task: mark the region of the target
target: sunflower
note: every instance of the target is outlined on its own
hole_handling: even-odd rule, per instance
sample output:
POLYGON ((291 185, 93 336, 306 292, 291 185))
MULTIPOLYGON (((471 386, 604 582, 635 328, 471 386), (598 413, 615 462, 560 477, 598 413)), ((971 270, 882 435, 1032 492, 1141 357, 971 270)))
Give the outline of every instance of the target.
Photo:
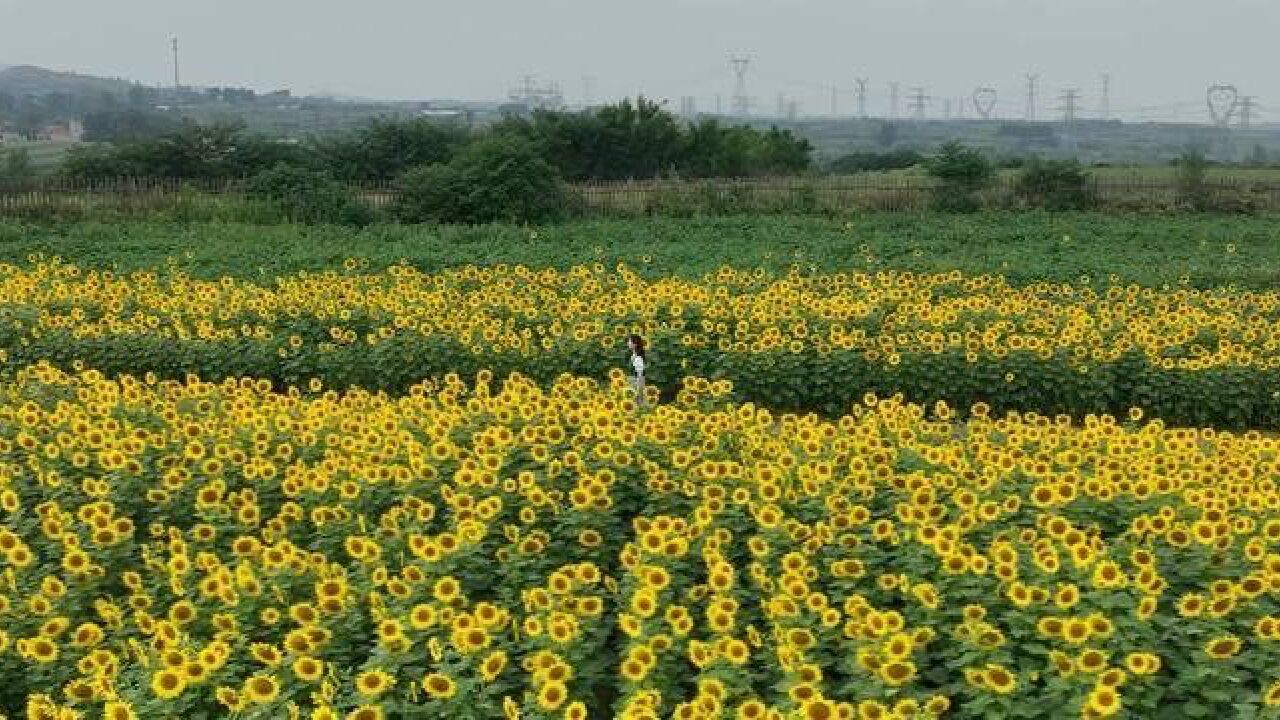
POLYGON ((379 669, 359 673, 355 679, 355 686, 358 693, 369 698, 375 698, 384 693, 394 685, 395 679, 391 674, 379 669))
POLYGON ((244 684, 243 693, 249 702, 257 704, 268 704, 275 700, 279 693, 280 687, 278 682, 274 676, 266 674, 257 674, 250 677, 244 684))
POLYGON ((301 655, 292 662, 291 668, 295 676, 300 680, 306 683, 316 683, 321 677, 324 670, 324 664, 315 658, 305 655, 301 655))
POLYGON ((456 684, 450 676, 438 672, 429 674, 423 678, 422 684, 427 693, 433 698, 438 699, 448 699, 454 696, 456 692, 456 684))
POLYGON ((359 706, 351 711, 345 716, 345 720, 382 720, 384 716, 384 712, 381 706, 368 704, 359 706))
POLYGON ((1204 652, 1212 658, 1219 660, 1224 660, 1238 654, 1242 648, 1242 644, 1239 638, 1233 635, 1222 635, 1214 638, 1205 643, 1204 652))
POLYGON ((1121 698, 1114 688, 1100 684, 1090 692, 1086 700, 1086 708, 1100 716, 1107 717, 1117 714, 1121 708, 1121 698))
POLYGON ((552 711, 558 708, 563 704, 567 697, 567 689, 563 683, 556 681, 547 682, 539 691, 537 698, 540 707, 547 711, 552 711))
POLYGON ((153 694, 158 698, 167 700, 178 697, 185 688, 185 680, 183 674, 178 670, 171 668, 165 668, 153 674, 150 683, 153 694))

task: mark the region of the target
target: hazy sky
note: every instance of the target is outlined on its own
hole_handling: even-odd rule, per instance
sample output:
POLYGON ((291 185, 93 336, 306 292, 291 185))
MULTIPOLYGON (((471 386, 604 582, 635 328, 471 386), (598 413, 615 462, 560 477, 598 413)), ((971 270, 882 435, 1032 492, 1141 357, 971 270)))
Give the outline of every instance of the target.
POLYGON ((1113 74, 1112 109, 1132 117, 1180 115, 1189 120, 1203 117, 1205 85, 1230 81, 1271 109, 1263 117, 1280 121, 1280 43, 1280 0, 453 0, 449 1, 149 0, 0 0, 0 64, 32 63, 59 69, 133 78, 149 84, 171 82, 169 36, 180 36, 183 84, 221 84, 397 99, 457 98, 498 100, 526 73, 560 83, 569 102, 580 102, 589 83, 596 101, 641 93, 678 102, 682 95, 696 96, 699 109, 710 109, 718 93, 727 107, 734 85, 729 54, 750 53, 748 88, 760 110, 773 110, 780 92, 796 99, 807 112, 828 112, 831 85, 839 85, 840 112, 853 110, 853 77, 870 78, 868 102, 873 111, 887 106, 889 81, 900 81, 904 96, 917 85, 936 97, 929 114, 941 114, 944 98, 968 96, 976 85, 994 85, 1000 92, 999 115, 1022 114, 1025 72, 1040 72, 1041 116, 1054 114, 1063 88, 1079 87, 1083 115, 1097 109, 1102 72, 1113 74))

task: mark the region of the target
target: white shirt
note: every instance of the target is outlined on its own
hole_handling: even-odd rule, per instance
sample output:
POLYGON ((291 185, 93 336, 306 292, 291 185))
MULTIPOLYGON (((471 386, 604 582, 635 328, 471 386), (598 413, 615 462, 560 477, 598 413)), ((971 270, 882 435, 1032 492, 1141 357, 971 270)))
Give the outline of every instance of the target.
POLYGON ((632 354, 632 362, 635 373, 638 377, 643 377, 645 368, 645 361, 643 357, 637 354, 632 354))

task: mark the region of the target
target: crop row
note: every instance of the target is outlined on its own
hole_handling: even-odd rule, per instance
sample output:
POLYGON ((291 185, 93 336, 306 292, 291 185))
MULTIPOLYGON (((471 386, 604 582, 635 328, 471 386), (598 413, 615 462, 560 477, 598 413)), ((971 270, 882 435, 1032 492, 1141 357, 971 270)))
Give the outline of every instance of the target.
POLYGON ((563 373, 601 378, 624 363, 622 339, 629 332, 642 332, 651 340, 650 381, 671 395, 684 375, 730 379, 740 398, 780 409, 842 414, 867 390, 966 408, 981 401, 997 411, 1032 409, 1051 414, 1121 413, 1134 405, 1176 424, 1280 428, 1280 292, 1048 284, 1014 287, 994 276, 790 272, 782 275, 725 269, 696 280, 645 280, 624 268, 579 267, 564 271, 534 270, 518 266, 467 267, 428 276, 405 265, 367 275, 351 260, 345 272, 293 275, 262 285, 228 278, 217 282, 192 279, 175 270, 119 276, 56 263, 0 268, 0 349, 17 366, 48 360, 67 369, 86 365, 112 373, 155 373, 166 378, 248 376, 268 378, 280 389, 318 378, 329 384, 401 393, 416 382, 450 373, 522 372, 544 383, 563 373))
POLYGON ((287 717, 761 718, 1106 717, 1276 717, 1280 694, 1280 447, 1269 435, 1186 429, 1104 415, 1079 423, 1032 414, 996 418, 979 408, 961 425, 944 405, 931 409, 870 397, 836 422, 727 403, 728 383, 688 379, 673 403, 638 413, 620 372, 607 385, 566 377, 546 389, 519 377, 416 386, 405 397, 310 387, 278 395, 263 381, 167 382, 35 366, 0 388, 0 566, 0 711, 113 717, 287 717))

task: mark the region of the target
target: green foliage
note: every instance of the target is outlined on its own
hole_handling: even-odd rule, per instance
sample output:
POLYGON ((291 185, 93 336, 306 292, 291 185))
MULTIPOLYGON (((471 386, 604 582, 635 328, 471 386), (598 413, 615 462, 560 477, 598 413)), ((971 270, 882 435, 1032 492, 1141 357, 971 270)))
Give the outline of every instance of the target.
POLYGON ((687 178, 738 177, 800 173, 810 166, 811 145, 788 130, 773 128, 764 132, 745 126, 729 127, 710 117, 684 127, 661 104, 642 98, 585 112, 571 113, 538 111, 528 118, 511 117, 494 127, 495 134, 514 134, 532 141, 568 182, 613 181, 674 175, 687 178))
POLYGON ((282 164, 255 176, 245 185, 249 197, 265 204, 290 222, 322 224, 365 225, 372 220, 372 211, 363 204, 345 187, 326 173, 282 164))
POLYGON ((623 261, 648 278, 672 275, 696 278, 726 265, 786 273, 793 265, 827 271, 881 271, 995 273, 1018 285, 1040 282, 1069 282, 1103 288, 1113 275, 1116 282, 1151 286, 1270 288, 1280 286, 1280 250, 1273 217, 1171 214, 1126 217, 1105 213, 983 212, 967 215, 939 213, 864 213, 852 219, 786 215, 707 216, 701 205, 689 205, 686 218, 651 217, 632 220, 578 220, 539 228, 536 239, 520 225, 440 226, 377 224, 358 230, 338 227, 266 226, 236 222, 235 208, 214 206, 201 224, 175 225, 167 219, 149 222, 112 219, 38 224, 0 219, 0 262, 24 263, 32 253, 59 257, 84 267, 142 270, 162 266, 175 257, 191 274, 212 280, 227 275, 249 278, 331 269, 335 258, 360 257, 379 270, 405 260, 427 272, 463 265, 503 262, 541 268, 599 261, 608 267, 623 261))
POLYGON ((1207 183, 1207 175, 1208 163, 1203 153, 1198 150, 1192 149, 1183 153, 1176 162, 1178 201, 1180 206, 1202 212, 1210 207, 1210 193, 1207 183))
POLYGON ((232 124, 201 125, 187 122, 178 130, 151 141, 130 142, 114 145, 95 145, 73 148, 64 162, 61 171, 65 176, 83 179, 99 179, 131 176, 196 180, 219 180, 246 177, 282 163, 302 164, 303 152, 297 145, 246 135, 241 126, 232 124))
POLYGON ((480 223, 494 222, 537 223, 557 219, 567 207, 568 192, 554 167, 547 163, 531 144, 517 137, 498 135, 474 142, 447 164, 437 164, 414 168, 399 179, 397 187, 400 192, 393 214, 403 222, 480 223))
POLYGON ((1043 160, 1033 157, 1024 164, 1015 181, 1015 194, 1028 206, 1055 211, 1090 209, 1096 205, 1097 199, 1092 187, 1090 174, 1075 160, 1043 160))
POLYGON ((173 116, 159 111, 137 107, 132 108, 106 109, 87 114, 83 119, 84 132, 83 141, 88 142, 145 142, 161 138, 181 130, 182 122, 173 116))
POLYGON ((35 174, 28 151, 24 148, 14 148, 6 150, 0 146, 0 182, 20 182, 32 178, 35 174))
POLYGON ((910 168, 920 164, 924 162, 924 157, 914 150, 906 149, 879 153, 875 152, 857 152, 844 155, 829 162, 825 169, 831 173, 842 174, 851 174, 865 172, 879 172, 910 168))
POLYGON ((980 151, 952 141, 942 145, 937 154, 925 161, 929 175, 938 181, 933 193, 934 207, 945 212, 974 212, 981 206, 977 193, 987 186, 994 177, 995 171, 989 160, 980 151))
POLYGON ((447 162, 469 141, 468 130, 457 125, 425 119, 402 120, 384 118, 371 121, 365 128, 353 133, 315 140, 308 149, 310 155, 309 164, 326 170, 335 177, 350 182, 389 181, 418 166, 447 162))

